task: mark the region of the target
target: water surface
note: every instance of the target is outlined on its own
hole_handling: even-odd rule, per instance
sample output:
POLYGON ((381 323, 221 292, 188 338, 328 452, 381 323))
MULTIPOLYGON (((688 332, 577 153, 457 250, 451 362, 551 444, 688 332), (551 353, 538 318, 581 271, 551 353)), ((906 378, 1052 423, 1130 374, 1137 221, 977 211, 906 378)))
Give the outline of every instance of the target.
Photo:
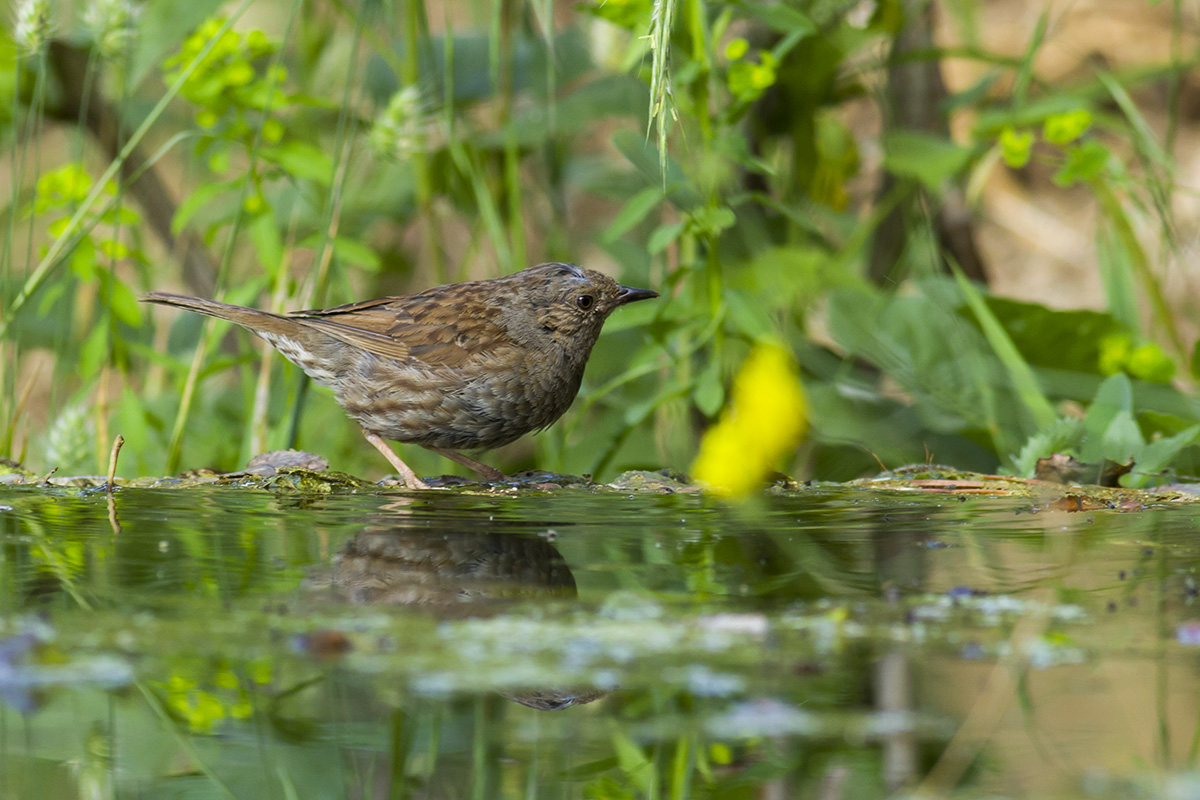
POLYGON ((473 494, 446 491, 309 495, 229 488, 95 491, 9 487, 0 493, 0 798, 87 797, 391 798, 876 797, 917 789, 926 796, 1099 797, 1194 796, 1200 725, 1200 609, 1196 605, 1200 510, 1188 506, 1068 513, 1022 500, 817 488, 734 509, 696 495, 574 491, 473 494))

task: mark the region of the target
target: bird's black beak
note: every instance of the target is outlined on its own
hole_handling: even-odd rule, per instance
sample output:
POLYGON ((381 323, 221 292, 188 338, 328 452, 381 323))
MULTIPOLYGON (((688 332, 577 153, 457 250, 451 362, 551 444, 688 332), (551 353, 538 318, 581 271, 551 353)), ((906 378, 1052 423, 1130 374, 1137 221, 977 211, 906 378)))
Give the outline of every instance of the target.
POLYGON ((621 285, 616 300, 616 305, 621 305, 636 301, 655 298, 659 296, 658 293, 651 290, 629 287, 621 285))

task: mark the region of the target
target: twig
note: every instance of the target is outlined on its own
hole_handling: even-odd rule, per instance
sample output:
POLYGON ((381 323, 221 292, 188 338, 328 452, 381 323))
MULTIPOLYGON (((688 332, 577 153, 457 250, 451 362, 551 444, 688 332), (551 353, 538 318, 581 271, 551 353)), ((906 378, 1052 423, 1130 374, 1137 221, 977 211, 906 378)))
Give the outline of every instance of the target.
POLYGON ((115 475, 119 453, 124 443, 124 439, 122 435, 118 434, 115 438, 111 450, 107 475, 106 492, 111 495, 115 489, 115 475))

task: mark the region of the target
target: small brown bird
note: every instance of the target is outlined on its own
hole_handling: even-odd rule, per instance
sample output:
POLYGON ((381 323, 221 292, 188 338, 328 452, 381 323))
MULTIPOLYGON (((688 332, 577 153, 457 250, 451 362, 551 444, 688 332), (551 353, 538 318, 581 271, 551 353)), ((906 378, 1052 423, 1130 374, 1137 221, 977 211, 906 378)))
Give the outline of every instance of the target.
POLYGON ((578 392, 588 357, 609 314, 621 304, 657 297, 657 292, 623 286, 601 273, 565 263, 545 263, 495 279, 438 286, 410 296, 387 297, 319 310, 293 312, 283 315, 199 298, 152 291, 141 300, 174 306, 234 322, 259 335, 320 384, 332 388, 340 405, 361 427, 368 441, 381 452, 410 488, 428 488, 383 439, 418 444, 473 469, 489 480, 503 480, 504 474, 456 451, 497 448, 527 433, 548 427, 565 412, 578 392))

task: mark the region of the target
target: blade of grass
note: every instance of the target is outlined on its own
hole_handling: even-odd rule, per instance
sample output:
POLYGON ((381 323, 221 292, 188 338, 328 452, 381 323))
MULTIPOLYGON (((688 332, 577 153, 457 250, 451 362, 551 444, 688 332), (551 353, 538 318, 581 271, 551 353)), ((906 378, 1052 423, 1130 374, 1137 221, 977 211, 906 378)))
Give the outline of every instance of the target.
POLYGON ((182 71, 174 83, 170 86, 130 137, 121 151, 95 183, 63 231, 51 244, 47 252, 30 275, 0 321, 0 340, 4 337, 19 311, 38 289, 54 268, 60 264, 65 253, 67 243, 72 241, 87 214, 135 147, 144 137, 163 113, 170 102, 179 92, 186 81, 215 46, 223 34, 228 31, 249 6, 253 0, 241 0, 215 35, 182 71))
POLYGON ((1117 236, 1151 305, 1154 318, 1162 329, 1181 364, 1187 364, 1190 355, 1176 320, 1164 295, 1161 283, 1152 268, 1125 209, 1114 193, 1110 185, 1100 180, 1093 180, 1090 185, 1105 215, 1114 227, 1117 236))
MULTIPOLYGON (((445 258, 445 248, 434 202, 435 190, 428 154, 424 147, 417 147, 409 155, 416 177, 417 202, 426 238, 426 251, 432 255, 435 276, 438 283, 448 283, 450 279, 445 258)), ((403 26, 405 50, 399 75, 403 84, 409 86, 418 86, 421 78, 420 54, 429 52, 430 33, 424 3, 411 2, 404 5, 403 26)), ((452 58, 445 63, 447 82, 452 82, 452 58)), ((446 95, 447 108, 452 108, 453 98, 451 93, 446 95)), ((446 32, 446 39, 451 39, 453 34, 446 32)), ((432 74, 436 71, 429 68, 428 73, 432 74)))
POLYGON ((1011 108, 1018 109, 1025 105, 1028 89, 1032 79, 1034 61, 1036 56, 1045 40, 1048 25, 1050 9, 1044 9, 1040 16, 1014 79, 1011 108))
MULTIPOLYGON (((35 171, 34 184, 37 180, 36 171, 40 163, 41 130, 43 122, 45 98, 45 76, 47 72, 47 55, 44 46, 38 56, 38 67, 32 92, 31 112, 27 121, 25 135, 20 137, 18 146, 13 148, 12 159, 12 192, 5 246, 3 253, 5 286, 15 267, 12 256, 18 201, 23 183, 23 169, 30 141, 34 141, 33 167, 35 171)), ((12 396, 16 389, 20 349, 19 342, 14 339, 11 344, 13 352, 10 366, 9 358, 0 359, 0 388, 4 391, 7 406, 13 406, 12 396)), ((22 70, 14 69, 13 120, 20 120, 21 74, 22 70)), ((6 427, 3 452, 12 455, 12 446, 15 436, 16 414, 10 411, 9 423, 6 427)), ((25 261, 26 265, 33 262, 33 256, 35 215, 30 214, 28 240, 25 261)), ((0 319, 0 343, 6 342, 4 321, 0 319)))
POLYGON ((962 293, 993 351, 1007 372, 1023 404, 1039 428, 1043 428, 1053 423, 1058 418, 1053 406, 1043 393, 1031 368, 1022 356, 1000 322, 987 306, 980 292, 955 264, 951 264, 952 271, 962 293))
MULTIPOLYGON (((199 342, 194 353, 182 391, 167 450, 166 473, 176 474, 182 455, 183 437, 207 353, 214 343, 218 319, 205 317, 199 342)), ((231 224, 216 280, 218 291, 224 285, 244 218, 246 201, 257 167, 259 150, 263 139, 261 124, 256 131, 247 157, 246 176, 238 196, 234 218, 231 224)), ((234 13, 208 42, 176 82, 178 85, 214 45, 221 39, 232 23, 247 7, 251 0, 243 0, 234 13)), ((273 59, 267 93, 262 110, 264 121, 268 116, 275 100, 281 55, 284 47, 279 47, 273 59)), ((293 0, 285 29, 289 32, 301 0, 293 0)))
POLYGON ((516 128, 513 122, 515 97, 514 80, 514 57, 513 44, 517 35, 515 19, 517 11, 513 0, 499 0, 498 39, 500 45, 498 83, 500 94, 500 109, 499 124, 504 132, 504 157, 505 211, 508 223, 508 239, 515 266, 527 265, 525 233, 525 218, 521 187, 523 182, 520 173, 520 153, 516 128))

